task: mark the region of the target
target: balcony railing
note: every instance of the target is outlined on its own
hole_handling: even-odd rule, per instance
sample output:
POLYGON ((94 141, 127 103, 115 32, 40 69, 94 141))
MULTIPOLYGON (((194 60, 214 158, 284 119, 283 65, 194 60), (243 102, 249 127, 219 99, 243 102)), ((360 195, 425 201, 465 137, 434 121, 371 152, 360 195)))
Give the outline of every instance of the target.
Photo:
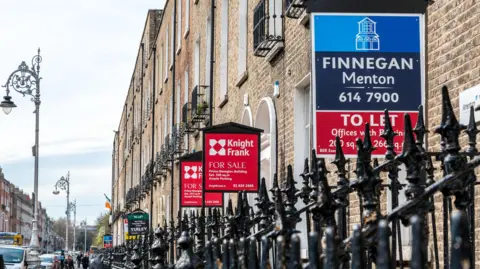
POLYGON ((194 88, 191 95, 191 122, 193 123, 197 123, 205 121, 208 117, 208 108, 209 104, 208 103, 205 99, 205 88, 209 86, 202 85, 198 85, 194 87, 194 88))
POLYGON ((183 143, 183 137, 181 134, 180 127, 181 129, 182 124, 178 124, 173 126, 173 131, 171 137, 171 144, 173 148, 173 154, 183 154, 185 151, 183 143))
POLYGON ((160 160, 161 168, 162 170, 166 170, 170 169, 169 157, 168 146, 167 147, 165 143, 164 145, 161 146, 161 153, 160 151, 161 157, 161 162, 160 160))
POLYGON ((157 152, 156 156, 155 167, 154 176, 155 174, 155 179, 158 180, 163 176, 165 172, 163 168, 162 157, 162 152, 160 151, 161 152, 157 152))
POLYGON ((296 19, 300 18, 306 9, 306 1, 308 0, 285 0, 286 12, 286 16, 290 18, 296 19))
POLYGON ((281 9, 280 0, 261 0, 254 9, 253 28, 253 40, 254 56, 266 57, 275 46, 283 41, 283 14, 276 14, 276 12, 280 12, 281 9))
POLYGON ((192 133, 196 130, 199 129, 198 124, 192 121, 192 115, 191 111, 192 109, 191 107, 192 103, 188 102, 182 106, 182 121, 179 127, 179 131, 182 138, 185 134, 192 133))

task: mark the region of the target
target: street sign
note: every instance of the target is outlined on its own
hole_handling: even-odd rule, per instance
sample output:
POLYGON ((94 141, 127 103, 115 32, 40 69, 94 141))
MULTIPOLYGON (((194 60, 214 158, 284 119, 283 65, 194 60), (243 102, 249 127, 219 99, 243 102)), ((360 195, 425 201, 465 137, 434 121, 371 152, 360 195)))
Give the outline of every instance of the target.
MULTIPOLYGON (((470 107, 477 107, 480 103, 480 85, 477 85, 471 88, 463 90, 459 95, 459 100, 460 118, 459 122, 464 125, 468 125, 470 118, 470 107)), ((475 111, 474 116, 476 121, 480 120, 480 111, 475 111)))
MULTIPOLYGON (((196 152, 180 158, 181 179, 180 182, 180 197, 181 207, 201 207, 203 202, 203 173, 202 152, 196 152)), ((205 207, 223 207, 223 197, 222 193, 205 193, 205 207)))
POLYGON ((112 248, 113 246, 113 236, 109 234, 107 234, 103 236, 103 248, 112 248))
POLYGON ((312 46, 314 59, 312 63, 314 118, 314 141, 317 154, 322 157, 333 157, 335 153, 335 137, 340 136, 345 155, 353 158, 356 154, 355 140, 364 136, 366 122, 370 124, 370 133, 373 145, 377 150, 372 153, 374 157, 384 156, 386 150, 384 139, 379 136, 383 133, 385 123, 384 110, 388 108, 393 129, 399 134, 394 140, 396 153, 402 151, 403 133, 403 116, 407 111, 415 124, 418 113, 418 106, 424 103, 424 16, 420 14, 340 13, 312 13, 312 46))
POLYGON ((253 192, 258 192, 260 172, 260 136, 261 130, 246 126, 234 123, 227 123, 205 128, 203 131, 203 152, 204 190, 215 192, 236 192, 240 191, 253 192))
POLYGON ((128 223, 128 234, 129 236, 138 235, 144 235, 148 233, 149 225, 149 214, 143 211, 137 211, 131 213, 127 215, 128 223))

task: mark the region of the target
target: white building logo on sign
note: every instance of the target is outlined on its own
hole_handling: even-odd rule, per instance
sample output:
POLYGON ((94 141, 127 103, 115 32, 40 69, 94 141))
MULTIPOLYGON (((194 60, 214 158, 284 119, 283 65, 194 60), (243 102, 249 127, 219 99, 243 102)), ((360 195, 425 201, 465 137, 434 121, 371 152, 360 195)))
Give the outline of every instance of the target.
POLYGON ((365 51, 376 51, 380 50, 380 38, 376 31, 376 22, 367 17, 358 22, 358 33, 356 36, 356 50, 365 51))

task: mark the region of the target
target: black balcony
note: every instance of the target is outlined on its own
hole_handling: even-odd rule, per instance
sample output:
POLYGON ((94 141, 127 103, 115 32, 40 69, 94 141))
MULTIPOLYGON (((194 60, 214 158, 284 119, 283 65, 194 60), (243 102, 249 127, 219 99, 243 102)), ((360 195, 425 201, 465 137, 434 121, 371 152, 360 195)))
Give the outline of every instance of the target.
POLYGON ((173 154, 183 154, 185 151, 183 143, 183 137, 180 130, 181 130, 182 124, 178 124, 173 126, 173 131, 171 135, 171 141, 170 139, 173 154))
POLYGON ((170 165, 169 159, 170 159, 169 155, 168 148, 167 144, 165 144, 161 146, 161 153, 160 151, 161 159, 160 161, 161 169, 165 171, 164 172, 165 174, 166 170, 169 170, 171 166, 170 165))
POLYGON ((194 87, 194 88, 191 95, 191 122, 192 124, 201 122, 205 121, 208 117, 208 108, 209 104, 208 103, 205 99, 205 88, 209 86, 199 85, 198 85, 194 87))
POLYGON ((191 120, 192 118, 191 107, 192 107, 190 102, 186 102, 182 107, 182 122, 180 123, 179 130, 180 134, 182 137, 187 134, 189 133, 193 133, 195 130, 199 129, 198 124, 197 124, 191 120))
POLYGON ((155 163, 154 172, 153 172, 155 180, 159 180, 164 173, 164 171, 162 167, 161 158, 161 152, 157 152, 156 155, 155 163))
POLYGON ((290 18, 296 19, 300 18, 306 9, 306 4, 307 0, 285 0, 286 12, 286 16, 290 18))
POLYGON ((266 57, 273 48, 278 44, 283 41, 283 36, 279 35, 278 33, 283 24, 283 14, 275 14, 275 10, 270 11, 267 0, 261 0, 257 5, 254 10, 253 31, 253 41, 254 55, 260 57, 266 57))

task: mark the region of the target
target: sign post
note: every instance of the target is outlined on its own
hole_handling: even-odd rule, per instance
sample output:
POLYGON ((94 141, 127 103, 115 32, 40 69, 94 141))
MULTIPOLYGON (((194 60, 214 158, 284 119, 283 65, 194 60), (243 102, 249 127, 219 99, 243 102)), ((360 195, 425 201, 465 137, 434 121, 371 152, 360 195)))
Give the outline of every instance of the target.
POLYGON ((257 192, 259 187, 260 173, 260 135, 263 131, 258 129, 236 123, 231 122, 205 128, 203 130, 203 175, 204 179, 203 184, 205 192, 236 192, 240 191, 253 192, 257 192))
POLYGON ((144 212, 145 211, 138 210, 127 215, 128 223, 128 235, 131 236, 144 235, 148 233, 149 225, 149 217, 148 213, 144 212))
POLYGON ((403 14, 369 13, 352 13, 312 13, 312 58, 314 121, 314 144, 318 155, 322 157, 335 157, 335 138, 339 136, 346 156, 353 158, 356 154, 356 139, 364 136, 366 123, 370 123, 370 131, 373 147, 378 148, 372 156, 377 157, 384 156, 386 149, 382 135, 385 123, 384 109, 388 109, 393 129, 399 135, 394 139, 395 151, 399 153, 402 149, 403 133, 403 115, 408 112, 414 122, 418 116, 418 106, 424 103, 425 74, 424 31, 424 15, 419 13, 403 14))
POLYGON ((205 207, 223 207, 223 197, 222 193, 206 193, 203 196, 203 175, 202 152, 198 151, 179 158, 180 163, 181 179, 179 183, 180 195, 180 207, 202 207, 204 196, 205 198, 205 207))
POLYGON ((105 234, 103 237, 103 248, 112 248, 113 246, 113 236, 110 234, 105 234))

